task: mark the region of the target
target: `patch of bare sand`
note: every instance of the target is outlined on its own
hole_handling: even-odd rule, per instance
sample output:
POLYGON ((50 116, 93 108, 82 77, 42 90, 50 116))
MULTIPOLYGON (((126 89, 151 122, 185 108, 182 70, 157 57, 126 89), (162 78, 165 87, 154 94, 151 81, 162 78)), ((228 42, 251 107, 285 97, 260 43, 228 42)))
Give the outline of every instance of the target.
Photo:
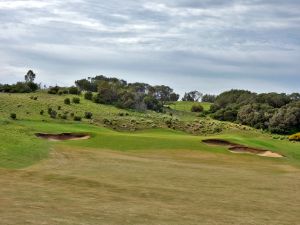
POLYGON ((219 139, 206 139, 208 140, 203 140, 203 144, 204 143, 211 145, 222 146, 228 147, 229 151, 233 153, 240 153, 255 154, 259 156, 276 158, 280 158, 284 157, 284 156, 278 153, 272 152, 272 151, 255 148, 248 147, 246 146, 233 143, 230 142, 225 140, 219 139))
POLYGON ((54 134, 40 133, 36 133, 35 135, 40 138, 46 139, 52 141, 56 141, 73 140, 86 140, 90 138, 91 136, 87 134, 75 133, 68 133, 54 134))

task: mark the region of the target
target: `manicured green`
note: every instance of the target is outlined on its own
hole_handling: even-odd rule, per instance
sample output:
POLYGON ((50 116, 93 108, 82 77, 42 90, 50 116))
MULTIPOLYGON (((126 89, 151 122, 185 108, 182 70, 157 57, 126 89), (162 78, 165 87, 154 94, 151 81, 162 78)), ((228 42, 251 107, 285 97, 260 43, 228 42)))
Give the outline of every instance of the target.
MULTIPOLYGON (((195 104, 195 102, 179 101, 177 102, 175 102, 169 105, 171 108, 175 110, 187 112, 191 112, 191 109, 194 104, 195 104)), ((205 111, 208 111, 210 109, 211 103, 205 103, 201 102, 200 104, 202 105, 205 111)))
MULTIPOLYGON (((286 140, 278 140, 274 139, 270 136, 256 132, 234 132, 234 131, 214 136, 208 136, 202 137, 196 136, 192 136, 183 132, 163 129, 156 129, 137 132, 118 132, 107 128, 95 126, 78 122, 44 122, 24 120, 22 121, 2 121, 1 126, 0 140, 1 152, 0 167, 17 168, 22 168, 37 162, 42 159, 46 158, 51 147, 59 145, 99 149, 108 149, 122 151, 167 150, 192 150, 214 152, 225 154, 230 154, 225 147, 217 147, 205 145, 201 141, 208 138, 220 138, 232 141, 237 143, 269 150, 281 153, 287 157, 283 159, 266 159, 279 161, 286 163, 300 164, 300 143, 293 143, 286 140), (39 132, 52 133, 74 132, 87 133, 93 135, 90 140, 69 141, 59 142, 52 142, 36 138, 34 134, 39 132)), ((238 157, 258 157, 256 156, 244 155, 238 157)))

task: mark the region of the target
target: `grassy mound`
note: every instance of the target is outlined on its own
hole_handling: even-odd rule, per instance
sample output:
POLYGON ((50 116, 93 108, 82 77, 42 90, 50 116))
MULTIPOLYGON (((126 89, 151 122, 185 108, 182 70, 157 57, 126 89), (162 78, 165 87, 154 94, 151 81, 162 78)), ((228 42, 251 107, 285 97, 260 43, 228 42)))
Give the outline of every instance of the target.
MULTIPOLYGON (((215 134, 233 128, 242 129, 241 126, 228 123, 225 123, 207 118, 200 118, 194 113, 190 112, 189 102, 182 102, 174 103, 174 106, 179 105, 186 105, 189 107, 188 112, 182 111, 174 111, 164 114, 151 111, 142 112, 120 109, 110 105, 97 104, 85 99, 83 96, 79 96, 79 104, 70 103, 65 105, 65 99, 73 99, 74 95, 63 94, 61 95, 51 95, 41 91, 41 92, 26 94, 10 94, 0 93, 0 105, 2 106, 0 110, 0 118, 9 119, 12 112, 15 112, 17 120, 48 121, 52 121, 69 122, 80 119, 81 122, 91 124, 103 126, 119 131, 132 131, 157 128, 168 128, 193 134, 215 134), (87 113, 91 113, 92 117, 86 117, 87 113)), ((209 104, 204 103, 204 108, 207 109, 209 104)))

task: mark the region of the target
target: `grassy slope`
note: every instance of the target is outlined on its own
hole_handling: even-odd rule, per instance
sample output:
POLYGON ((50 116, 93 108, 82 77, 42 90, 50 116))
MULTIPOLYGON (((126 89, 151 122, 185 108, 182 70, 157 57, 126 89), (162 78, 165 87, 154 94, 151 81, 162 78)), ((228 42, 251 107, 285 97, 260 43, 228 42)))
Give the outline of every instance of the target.
MULTIPOLYGON (((85 112, 88 111, 93 113, 93 123, 96 124, 103 125, 103 121, 106 119, 110 121, 109 127, 119 130, 132 130, 156 127, 167 128, 165 121, 172 119, 181 119, 178 123, 182 125, 181 130, 186 130, 182 123, 194 122, 195 118, 195 114, 182 112, 179 111, 172 117, 167 114, 159 114, 152 111, 148 111, 145 113, 141 113, 133 111, 119 109, 115 107, 107 105, 96 104, 81 97, 81 104, 64 105, 64 99, 67 98, 73 99, 74 95, 65 95, 61 96, 48 94, 43 92, 33 94, 6 94, 0 93, 0 118, 9 118, 10 113, 13 112, 17 113, 18 120, 33 120, 40 121, 42 120, 51 121, 47 112, 49 106, 60 114, 64 115, 64 112, 69 112, 68 116, 68 120, 73 120, 70 116, 71 113, 83 117, 85 112), (120 117, 118 113, 128 113, 129 116, 120 117), (38 100, 36 101, 29 98, 32 96, 37 96, 38 100), (39 115, 41 110, 45 112, 43 116, 39 115), (61 106, 61 110, 57 110, 59 106, 61 106)), ((208 121, 202 119, 203 122, 208 123, 208 121)), ((90 122, 92 121, 85 120, 85 122, 90 122)), ((201 120, 199 117, 197 120, 201 120)))
MULTIPOLYGON (((91 125, 88 120, 78 123, 70 121, 51 120, 48 116, 39 116, 40 108, 47 109, 47 105, 56 106, 62 102, 65 97, 53 96, 39 94, 39 98, 50 98, 46 102, 29 100, 29 96, 0 94, 0 200, 0 217, 3 224, 44 224, 236 224, 240 225, 261 224, 269 225, 297 224, 299 220, 300 152, 300 143, 292 143, 285 140, 275 140, 269 135, 254 131, 232 130, 211 136, 194 136, 181 132, 168 129, 155 129, 136 132, 119 132, 100 126, 91 125), (218 137, 255 147, 265 148, 282 153, 288 157, 279 159, 266 158, 245 154, 241 155, 229 153, 226 148, 203 145, 200 140, 211 137, 218 137), (93 136, 90 140, 54 142, 34 138, 34 132, 88 132, 93 136), (8 119, 9 112, 17 112, 19 120, 14 122, 8 119)), ((86 111, 85 107, 94 112, 97 118, 114 117, 120 110, 109 106, 97 105, 84 101, 79 106, 62 106, 80 114, 86 111)), ((156 120, 160 121, 163 116, 155 113, 144 114, 129 112, 131 117, 156 120)))

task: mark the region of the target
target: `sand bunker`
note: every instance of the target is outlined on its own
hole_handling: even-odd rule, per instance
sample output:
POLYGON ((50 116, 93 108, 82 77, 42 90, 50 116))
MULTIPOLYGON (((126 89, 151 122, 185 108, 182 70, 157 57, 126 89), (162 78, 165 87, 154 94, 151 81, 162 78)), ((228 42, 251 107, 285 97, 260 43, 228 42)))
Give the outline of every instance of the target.
POLYGON ((85 140, 90 138, 90 135, 77 133, 70 133, 52 134, 40 133, 36 133, 35 135, 40 138, 41 138, 53 141, 57 141, 72 140, 85 140))
POLYGON ((203 140, 203 144, 204 143, 212 145, 223 146, 228 147, 229 151, 233 153, 246 153, 255 154, 261 156, 268 157, 279 158, 284 157, 284 156, 278 153, 273 152, 268 150, 265 150, 254 148, 249 147, 233 143, 231 143, 231 142, 219 139, 210 139, 206 140, 203 140))

